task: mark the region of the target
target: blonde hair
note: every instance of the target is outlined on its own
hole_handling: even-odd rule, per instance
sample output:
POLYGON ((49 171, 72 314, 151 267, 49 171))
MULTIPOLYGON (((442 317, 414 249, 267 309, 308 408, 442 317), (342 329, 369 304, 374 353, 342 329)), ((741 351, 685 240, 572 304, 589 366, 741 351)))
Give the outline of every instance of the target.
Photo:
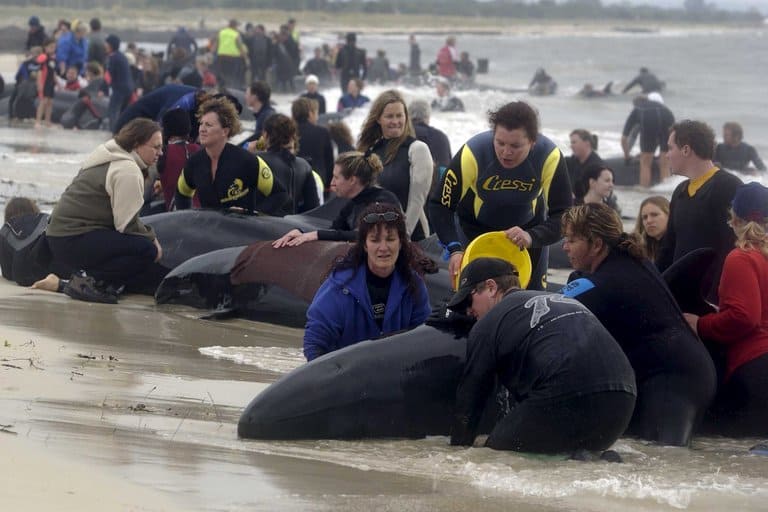
POLYGON ((733 230, 736 236, 735 246, 740 249, 745 250, 757 250, 761 252, 764 257, 768 258, 768 218, 765 218, 760 221, 747 220, 739 218, 732 210, 730 213, 733 230), (737 219, 739 222, 732 222, 737 219))

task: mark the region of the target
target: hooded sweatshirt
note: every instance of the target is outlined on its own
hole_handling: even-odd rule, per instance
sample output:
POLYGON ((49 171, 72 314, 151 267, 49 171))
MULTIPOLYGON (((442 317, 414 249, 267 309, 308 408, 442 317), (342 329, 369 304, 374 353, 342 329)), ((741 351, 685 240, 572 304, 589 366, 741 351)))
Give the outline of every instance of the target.
POLYGON ((122 233, 144 236, 152 240, 156 238, 154 231, 139 220, 138 214, 144 202, 144 177, 142 172, 147 166, 135 152, 125 151, 112 139, 96 148, 87 158, 78 174, 64 192, 53 211, 47 233, 48 237, 59 237, 80 235, 98 229, 112 229, 122 233))

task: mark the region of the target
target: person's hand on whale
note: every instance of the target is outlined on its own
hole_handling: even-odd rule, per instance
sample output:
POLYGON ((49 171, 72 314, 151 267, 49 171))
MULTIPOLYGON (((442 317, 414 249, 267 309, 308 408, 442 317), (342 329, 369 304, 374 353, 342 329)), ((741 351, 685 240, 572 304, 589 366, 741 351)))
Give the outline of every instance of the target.
POLYGON ((290 247, 299 246, 305 242, 318 240, 318 236, 317 231, 315 231, 304 233, 297 229, 293 229, 283 236, 272 243, 273 248, 290 247))

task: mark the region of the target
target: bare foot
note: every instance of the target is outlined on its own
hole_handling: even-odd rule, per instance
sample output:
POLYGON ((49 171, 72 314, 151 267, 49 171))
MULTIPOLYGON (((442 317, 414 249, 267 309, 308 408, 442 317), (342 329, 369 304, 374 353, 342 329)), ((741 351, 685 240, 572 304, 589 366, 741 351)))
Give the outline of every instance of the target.
POLYGON ((49 274, 43 279, 35 282, 30 288, 45 290, 54 292, 58 291, 59 284, 60 282, 60 278, 54 274, 49 274))

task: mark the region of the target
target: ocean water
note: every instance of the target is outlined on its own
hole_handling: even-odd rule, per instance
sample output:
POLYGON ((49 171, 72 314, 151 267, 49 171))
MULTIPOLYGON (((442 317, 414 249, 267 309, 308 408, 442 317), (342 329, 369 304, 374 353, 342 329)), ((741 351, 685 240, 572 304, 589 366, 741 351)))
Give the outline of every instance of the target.
MULTIPOLYGON (((560 83, 557 96, 533 97, 494 90, 456 92, 468 108, 466 113, 433 113, 432 124, 448 133, 454 150, 472 135, 486 128, 486 111, 512 99, 527 99, 540 111, 542 131, 568 153, 568 133, 575 128, 587 128, 600 136, 599 153, 605 157, 620 155, 619 135, 631 107, 631 95, 590 100, 574 96, 586 81, 601 86, 612 79, 616 92, 645 65, 667 82, 664 100, 678 118, 694 118, 710 122, 720 139, 720 127, 724 121, 739 121, 744 127, 746 141, 756 146, 764 159, 768 157, 768 132, 765 77, 768 66, 768 41, 765 30, 751 29, 740 32, 726 31, 692 32, 681 31, 641 34, 606 31, 589 35, 559 34, 458 36, 458 49, 490 60, 490 74, 477 76, 480 83, 503 88, 525 88, 536 67, 543 66, 560 83)), ((661 447, 623 438, 614 447, 625 460, 625 464, 583 463, 474 448, 462 451, 447 446, 447 438, 437 437, 413 441, 384 440, 366 441, 245 442, 192 430, 182 440, 202 444, 222 444, 239 451, 326 462, 354 468, 431 478, 442 485, 453 482, 476 488, 484 496, 530 504, 531 510, 546 506, 559 510, 632 511, 671 510, 765 510, 768 497, 768 458, 749 454, 747 449, 760 439, 698 438, 690 449, 661 447)), ((0 205, 16 194, 39 199, 44 209, 50 209, 90 150, 109 136, 105 133, 1 126, 0 131, 0 205)), ((214 361, 234 361, 263 369, 263 386, 303 363, 300 330, 264 327, 248 338, 199 349, 202 355, 214 361)), ((387 49, 392 65, 407 61, 407 37, 360 34, 358 43, 372 54, 379 48, 387 49)), ((625 216, 635 216, 641 199, 650 194, 669 195, 680 178, 676 176, 650 190, 631 187, 616 190, 625 216)), ((436 36, 419 36, 423 65, 430 61, 445 38, 436 36)), ((307 34, 301 39, 306 53, 322 42, 335 42, 336 34, 307 34)), ((434 92, 427 87, 402 89, 407 98, 432 98, 434 92)), ((274 95, 279 111, 289 112, 292 95, 274 95)), ((356 134, 366 112, 359 110, 346 119, 356 134)), ((334 85, 325 90, 329 105, 335 105, 340 90, 334 85)), ((372 98, 387 87, 369 86, 364 92, 372 98)), ((764 176, 740 176, 745 180, 767 181, 764 176)))

